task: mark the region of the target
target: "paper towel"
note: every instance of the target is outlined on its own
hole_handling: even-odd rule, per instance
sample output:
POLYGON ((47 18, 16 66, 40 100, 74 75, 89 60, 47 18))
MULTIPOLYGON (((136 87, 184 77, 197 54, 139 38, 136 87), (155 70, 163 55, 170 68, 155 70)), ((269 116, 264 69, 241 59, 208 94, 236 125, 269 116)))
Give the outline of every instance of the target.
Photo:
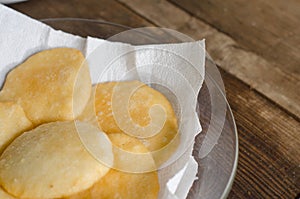
POLYGON ((44 49, 47 49, 57 47, 68 47, 75 48, 80 50, 84 53, 86 39, 59 31, 54 30, 48 26, 36 20, 34 20, 14 10, 0 4, 0 48, 1 52, 0 67, 0 88, 5 80, 5 75, 13 68, 18 64, 22 62, 29 56, 44 49))
POLYGON ((159 170, 160 183, 162 187, 160 197, 169 198, 185 198, 198 170, 194 159, 191 155, 193 142, 194 138, 201 130, 198 117, 195 111, 197 96, 202 84, 204 75, 204 62, 205 56, 204 45, 204 41, 177 44, 134 46, 127 44, 106 41, 94 38, 83 38, 59 31, 55 30, 40 22, 32 19, 0 4, 0 50, 2 54, 2 59, 0 59, 0 87, 2 87, 6 74, 18 64, 22 62, 29 56, 41 50, 58 47, 68 47, 80 49, 87 56, 90 66, 92 79, 93 83, 115 80, 138 79, 146 83, 153 83, 153 81, 166 86, 178 98, 176 102, 172 101, 172 96, 168 96, 168 92, 163 93, 170 99, 174 106, 179 102, 180 106, 175 110, 180 122, 181 143, 178 151, 166 165, 159 170), (126 54, 126 56, 116 59, 120 55, 126 54), (178 172, 184 173, 184 175, 179 174, 172 178, 178 172), (173 161, 180 157, 180 161, 173 161), (104 52, 99 55, 99 50, 104 52), (190 176, 189 178, 184 178, 184 176, 190 176), (185 151, 185 156, 181 153, 185 151))

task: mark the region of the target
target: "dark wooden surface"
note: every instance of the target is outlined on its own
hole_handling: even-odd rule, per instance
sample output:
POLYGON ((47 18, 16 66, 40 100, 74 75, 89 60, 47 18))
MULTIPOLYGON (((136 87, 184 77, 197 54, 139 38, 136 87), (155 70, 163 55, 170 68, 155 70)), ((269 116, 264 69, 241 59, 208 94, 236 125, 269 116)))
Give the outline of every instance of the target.
POLYGON ((251 1, 241 0, 187 0, 183 1, 175 0, 168 1, 164 0, 70 0, 66 1, 54 0, 31 0, 27 2, 9 5, 13 8, 37 19, 57 17, 73 17, 97 19, 102 19, 132 27, 155 26, 160 26, 178 30, 196 39, 206 38, 208 51, 219 66, 225 83, 227 97, 233 111, 239 132, 240 154, 238 170, 229 198, 295 198, 300 192, 300 77, 300 0, 255 0, 251 1))

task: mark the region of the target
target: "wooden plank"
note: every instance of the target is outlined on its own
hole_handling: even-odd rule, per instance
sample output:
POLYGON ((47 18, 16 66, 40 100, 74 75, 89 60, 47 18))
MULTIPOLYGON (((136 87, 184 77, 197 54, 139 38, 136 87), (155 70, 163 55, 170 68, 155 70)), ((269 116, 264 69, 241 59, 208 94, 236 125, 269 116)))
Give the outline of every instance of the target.
POLYGON ((239 132, 240 152, 238 169, 235 181, 231 192, 228 198, 280 198, 285 199, 295 198, 299 191, 300 183, 300 144, 299 135, 300 123, 283 111, 277 108, 276 104, 271 104, 267 99, 259 94, 248 86, 244 84, 228 73, 221 71, 227 90, 227 98, 233 110, 239 132))
MULTIPOLYGON (((298 139, 299 133, 300 123, 273 104, 267 99, 231 75, 221 69, 221 73, 223 77, 227 91, 227 98, 232 107, 236 119, 239 132, 240 152, 238 170, 236 180, 229 198, 295 198, 300 184, 300 140, 298 139)), ((202 101, 201 118, 210 118, 209 99, 202 101)), ((219 174, 220 178, 226 170, 226 155, 222 155, 219 159, 223 160, 218 164, 223 172, 219 174)), ((195 191, 200 185, 197 181, 194 185, 195 191)), ((204 125, 203 128, 205 133, 208 127, 204 125)), ((213 153, 220 154, 220 151, 213 151, 213 153)), ((192 191, 189 196, 193 196, 194 192, 192 191)), ((201 94, 207 90, 203 89, 201 94)))
POLYGON ((10 7, 37 19, 52 18, 64 18, 68 17, 72 18, 79 18, 98 19, 105 20, 133 27, 147 26, 150 24, 145 20, 137 15, 133 15, 131 11, 126 8, 118 3, 114 1, 108 0, 91 0, 87 1, 77 0, 70 0, 66 1, 56 0, 42 0, 44 1, 36 0, 29 0, 31 1, 9 5, 10 7))
POLYGON ((272 63, 252 52, 246 50, 230 37, 189 14, 170 3, 165 0, 157 0, 154 4, 152 0, 118 0, 139 14, 145 17, 150 21, 159 26, 175 29, 196 39, 206 38, 208 52, 220 67, 237 77, 255 89, 299 118, 300 118, 300 98, 299 91, 300 83, 299 79, 278 68, 276 64, 272 63))
POLYGON ((296 0, 288 0, 284 1, 280 0, 274 0, 270 1, 262 0, 252 0, 251 3, 246 0, 229 0, 225 1, 221 0, 189 0, 185 1, 175 0, 170 0, 185 9, 202 20, 210 24, 219 30, 229 35, 244 47, 260 55, 270 62, 272 63, 276 63, 277 67, 290 74, 300 78, 300 14, 300 1, 296 0))

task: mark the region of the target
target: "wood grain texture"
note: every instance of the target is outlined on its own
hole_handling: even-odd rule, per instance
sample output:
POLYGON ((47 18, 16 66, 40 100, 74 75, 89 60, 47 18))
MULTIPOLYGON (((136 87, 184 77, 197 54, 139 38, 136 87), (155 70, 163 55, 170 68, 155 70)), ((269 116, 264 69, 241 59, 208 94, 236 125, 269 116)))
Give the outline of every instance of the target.
POLYGON ((300 144, 299 135, 300 123, 266 99, 248 86, 239 81, 231 75, 223 71, 222 73, 226 88, 228 88, 226 93, 228 101, 231 106, 236 120, 239 133, 240 150, 239 157, 239 163, 237 175, 229 198, 280 198, 285 199, 295 198, 300 189, 300 144))
POLYGON ((236 39, 240 44, 248 49, 261 55, 270 62, 277 63, 277 67, 300 79, 300 66, 299 68, 300 57, 300 1, 296 0, 285 0, 287 1, 277 0, 268 1, 262 0, 254 0, 250 3, 246 0, 229 0, 225 1, 221 0, 189 0, 185 1, 175 0, 170 0, 181 7, 225 33, 236 39))
POLYGON ((165 0, 156 0, 154 4, 152 0, 119 0, 124 4, 140 15, 145 17, 156 25, 159 26, 175 29, 192 37, 195 39, 200 39, 205 38, 207 42, 207 51, 219 66, 231 74, 237 77, 290 112, 300 118, 300 96, 299 91, 300 83, 299 79, 276 67, 276 63, 271 63, 262 57, 250 51, 243 49, 243 47, 232 38, 221 32, 211 26, 196 18, 170 3, 165 0))
MULTIPOLYGON (((261 55, 253 50, 245 50, 246 45, 241 45, 237 38, 232 38, 195 17, 169 2, 158 0, 150 1, 122 0, 122 4, 107 0, 72 0, 68 1, 50 0, 33 0, 26 2, 10 6, 35 18, 64 17, 74 17, 104 19, 134 27, 153 25, 162 26, 176 29, 197 39, 206 37, 208 50, 220 66, 226 88, 227 97, 234 113, 239 132, 240 153, 238 171, 229 198, 295 198, 300 191, 300 133, 299 112, 299 99, 297 95, 299 84, 295 76, 290 75, 261 55), (250 72, 255 72, 251 76, 250 72), (278 104, 284 108, 279 108, 278 104)), ((289 9, 295 16, 299 16, 296 7, 292 6, 284 9, 289 9)), ((242 5, 239 9, 243 9, 242 5)))
POLYGON ((114 1, 108 0, 91 0, 87 1, 81 0, 70 0, 66 1, 56 0, 30 0, 30 2, 24 2, 10 5, 10 7, 16 10, 26 14, 36 19, 55 18, 78 18, 97 19, 106 20, 112 22, 118 23, 132 27, 148 26, 150 24, 145 20, 137 15, 133 15, 131 11, 118 3, 114 1))

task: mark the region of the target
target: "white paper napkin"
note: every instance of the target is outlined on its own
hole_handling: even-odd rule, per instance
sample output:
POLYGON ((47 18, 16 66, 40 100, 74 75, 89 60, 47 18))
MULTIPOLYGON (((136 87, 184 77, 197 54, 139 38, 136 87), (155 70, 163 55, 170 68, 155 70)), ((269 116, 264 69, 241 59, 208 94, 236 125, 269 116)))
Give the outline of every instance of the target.
POLYGON ((76 48, 82 51, 87 57, 89 64, 93 83, 105 81, 133 79, 138 79, 146 83, 156 83, 164 85, 169 88, 172 92, 168 92, 158 87, 166 96, 175 107, 176 114, 180 121, 181 142, 178 150, 169 161, 166 165, 172 164, 159 170, 159 176, 161 188, 160 198, 177 198, 181 199, 185 198, 196 176, 197 170, 197 164, 191 155, 194 137, 202 130, 196 112, 196 105, 197 95, 203 83, 204 71, 204 62, 205 58, 204 41, 193 42, 180 44, 151 45, 143 46, 134 46, 127 44, 111 42, 94 38, 83 38, 59 31, 55 30, 44 24, 15 11, 0 4, 0 50, 2 57, 0 60, 0 87, 2 87, 5 77, 10 70, 34 53, 46 49, 58 47, 67 47, 76 48), (129 54, 126 56, 117 57, 121 54, 129 54), (186 149, 188 150, 182 155, 182 152, 186 149), (173 161, 179 157, 179 161, 173 161), (173 95, 177 96, 176 100, 173 95))
POLYGON ((7 72, 13 68, 18 64, 22 62, 29 56, 44 49, 47 49, 57 47, 70 47, 78 49, 84 52, 86 39, 59 31, 54 30, 48 26, 38 21, 24 15, 14 10, 0 4, 0 50, 1 54, 0 65, 0 88, 3 83, 5 79, 7 72))

